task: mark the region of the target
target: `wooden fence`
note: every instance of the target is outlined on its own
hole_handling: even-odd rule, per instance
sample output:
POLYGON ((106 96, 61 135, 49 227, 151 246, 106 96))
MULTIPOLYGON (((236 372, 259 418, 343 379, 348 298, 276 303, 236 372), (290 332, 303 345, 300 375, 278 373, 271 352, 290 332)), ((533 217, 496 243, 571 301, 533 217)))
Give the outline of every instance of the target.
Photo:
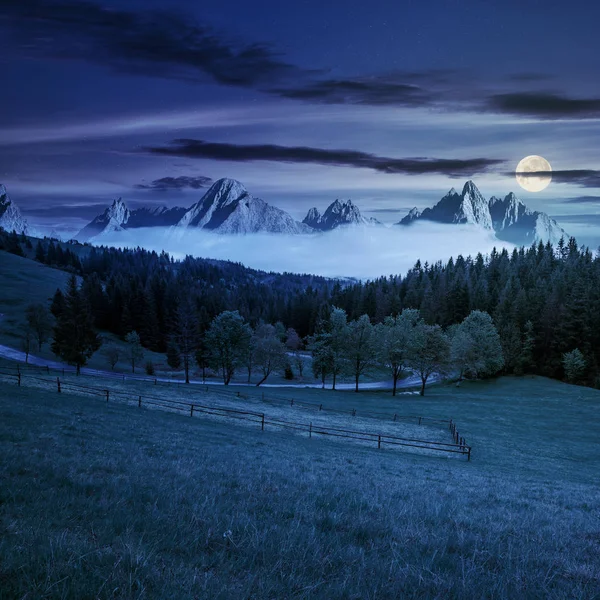
MULTIPOLYGON (((196 413, 249 421, 260 425, 263 431, 269 426, 306 432, 311 439, 313 435, 337 437, 376 443, 378 448, 384 446, 402 446, 465 455, 469 461, 471 457, 471 447, 466 444, 463 438, 458 439, 454 435, 454 443, 448 443, 355 430, 326 427, 311 422, 303 423, 274 418, 259 412, 244 411, 218 406, 207 406, 200 403, 166 399, 158 396, 133 394, 119 390, 76 384, 57 377, 52 379, 26 374, 19 368, 16 372, 0 371, 0 376, 10 377, 20 387, 24 379, 45 383, 55 388, 58 393, 69 391, 79 394, 86 394, 102 398, 105 402, 118 401, 133 402, 140 408, 144 406, 152 406, 183 413, 193 417, 196 413)), ((451 433, 454 425, 450 420, 451 433)))
MULTIPOLYGON (((273 405, 284 405, 309 410, 334 414, 339 414, 417 424, 421 425, 448 428, 453 420, 416 415, 409 415, 396 412, 359 411, 355 409, 342 409, 329 407, 326 403, 315 403, 300 401, 292 397, 288 397, 267 393, 262 390, 258 393, 251 393, 244 386, 243 391, 236 391, 234 385, 227 389, 222 385, 194 383, 189 385, 190 388, 198 389, 204 392, 229 398, 235 397, 252 399, 273 405)), ((185 385, 185 381, 177 380, 166 380, 158 378, 132 374, 121 374, 99 371, 98 374, 82 373, 82 377, 104 378, 125 381, 129 380, 149 383, 156 386, 185 385)), ((56 368, 31 365, 23 365, 17 363, 16 367, 1 367, 9 370, 14 368, 18 372, 26 372, 32 370, 49 374, 56 373, 64 375, 77 373, 75 367, 56 368)))

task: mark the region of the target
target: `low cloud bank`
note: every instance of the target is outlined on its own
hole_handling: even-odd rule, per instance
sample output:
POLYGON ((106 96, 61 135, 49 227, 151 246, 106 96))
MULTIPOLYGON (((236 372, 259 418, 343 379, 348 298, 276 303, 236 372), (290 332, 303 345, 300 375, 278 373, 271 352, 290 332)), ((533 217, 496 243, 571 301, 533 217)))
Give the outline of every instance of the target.
POLYGON ((156 229, 140 229, 109 233, 95 243, 120 247, 142 247, 159 252, 165 250, 177 259, 189 255, 240 262, 247 266, 267 271, 308 273, 330 277, 351 277, 366 279, 393 274, 403 274, 414 265, 417 259, 431 263, 441 260, 446 261, 450 256, 486 254, 495 248, 506 247, 512 249, 512 245, 498 240, 492 233, 470 225, 445 225, 433 223, 416 223, 408 227, 350 227, 313 235, 282 235, 274 234, 220 235, 197 230, 183 232, 164 229, 160 235, 156 229))

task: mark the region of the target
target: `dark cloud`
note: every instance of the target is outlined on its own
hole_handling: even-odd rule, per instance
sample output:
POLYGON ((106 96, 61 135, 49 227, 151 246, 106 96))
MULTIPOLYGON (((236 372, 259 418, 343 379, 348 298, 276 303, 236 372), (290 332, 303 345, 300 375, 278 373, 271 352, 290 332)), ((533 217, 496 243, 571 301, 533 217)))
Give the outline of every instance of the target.
MULTIPOLYGON (((600 170, 564 170, 560 171, 552 171, 552 181, 558 183, 568 183, 590 188, 600 188, 600 170)), ((544 171, 534 172, 508 172, 505 174, 511 176, 518 175, 526 177, 548 177, 548 172, 544 171)))
POLYGON ((572 204, 600 204, 600 196, 580 196, 578 197, 568 198, 564 200, 565 203, 572 204))
POLYGON ((431 104, 434 99, 433 95, 418 85, 394 80, 387 77, 373 77, 361 79, 328 80, 316 81, 296 88, 278 89, 270 91, 287 98, 334 104, 392 105, 409 106, 421 106, 431 104))
POLYGON ((136 189, 151 190, 161 192, 189 189, 200 189, 205 187, 209 187, 212 183, 212 179, 208 177, 202 176, 193 177, 187 176, 179 176, 177 177, 166 177, 155 180, 148 184, 139 184, 135 186, 136 189))
POLYGON ((511 81, 528 83, 531 82, 546 81, 553 78, 550 75, 538 73, 517 73, 509 75, 507 79, 511 81))
POLYGON ((91 2, 75 0, 0 0, 0 26, 13 35, 22 52, 39 56, 67 59, 82 59, 96 63, 109 65, 119 70, 163 77, 189 79, 209 78, 221 84, 244 86, 254 86, 280 81, 287 74, 295 73, 296 69, 282 60, 269 46, 260 44, 247 44, 225 39, 210 28, 186 16, 169 11, 129 11, 124 9, 114 10, 91 2))
MULTIPOLYGON (((268 90, 272 93, 289 98, 329 104, 383 105, 398 106, 428 106, 441 101, 451 102, 450 95, 454 95, 459 78, 459 71, 447 69, 436 69, 417 72, 395 72, 365 77, 355 77, 340 79, 325 79, 302 82, 298 85, 268 90)), ((454 101, 463 101, 456 97, 454 101)))
POLYGON ((385 173, 399 173, 414 175, 438 173, 453 177, 463 177, 485 172, 495 165, 505 162, 500 160, 481 158, 465 159, 411 158, 390 158, 353 150, 325 149, 306 147, 293 147, 274 145, 240 145, 189 139, 177 139, 169 146, 150 147, 143 150, 155 154, 192 158, 242 162, 269 161, 289 163, 308 163, 332 166, 345 166, 370 169, 385 173))
POLYGON ((576 223, 589 226, 592 225, 600 225, 600 214, 591 213, 593 214, 578 214, 562 215, 550 216, 559 222, 576 223))
POLYGON ((401 208, 378 208, 370 209, 365 212, 380 214, 394 214, 408 212, 410 208, 399 207, 401 208))
POLYGON ((600 99, 576 99, 557 94, 529 92, 525 93, 509 93, 492 95, 486 102, 486 108, 494 111, 522 116, 527 116, 544 119, 594 118, 600 117, 600 99))

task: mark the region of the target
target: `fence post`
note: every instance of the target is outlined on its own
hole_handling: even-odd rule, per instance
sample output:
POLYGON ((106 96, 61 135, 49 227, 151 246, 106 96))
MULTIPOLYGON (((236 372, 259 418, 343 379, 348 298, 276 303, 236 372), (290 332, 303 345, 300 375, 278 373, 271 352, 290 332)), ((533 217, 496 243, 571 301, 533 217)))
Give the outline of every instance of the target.
POLYGON ((240 397, 240 392, 238 392, 240 391, 236 392, 236 396, 239 397, 240 397))
POLYGON ((48 365, 46 365, 47 373, 48 375, 50 372, 50 370, 48 365))
POLYGON ((190 411, 190 417, 193 417, 193 414, 194 406, 195 405, 191 404, 190 411))
POLYGON ((295 405, 294 404, 294 400, 292 397, 291 402, 291 406, 295 405))
POLYGON ((208 386, 206 386, 205 392, 208 392, 208 386))
POLYGON ((421 425, 422 419, 422 417, 419 417, 419 423, 417 424, 421 425))
POLYGON ((312 422, 310 422, 309 433, 309 438, 312 438, 312 422))
POLYGON ((61 385, 59 377, 57 377, 57 389, 58 393, 61 393, 61 385))
POLYGON ((21 374, 22 373, 18 372, 18 386, 21 386, 21 374))
POLYGON ((470 461, 471 455, 471 447, 468 447, 468 451, 467 455, 468 457, 468 461, 470 461))
POLYGON ((381 447, 381 435, 378 435, 378 449, 382 448, 381 447))
POLYGON ((262 417, 261 426, 261 430, 264 431, 265 421, 265 416, 263 412, 262 417))
POLYGON ((157 385, 157 378, 155 378, 154 381, 154 385, 157 385))
POLYGON ((397 416, 397 415, 398 414, 394 413, 393 421, 396 422, 397 416))
POLYGON ((356 409, 353 409, 352 416, 356 416, 356 409))
POLYGON ((142 401, 142 396, 140 395, 138 399, 138 407, 140 407, 141 409, 142 401))
POLYGON ((321 411, 323 406, 324 405, 320 404, 319 409, 319 411, 321 411))
POLYGON ((106 397, 106 401, 108 404, 109 398, 109 390, 107 390, 109 389, 105 390, 106 397))

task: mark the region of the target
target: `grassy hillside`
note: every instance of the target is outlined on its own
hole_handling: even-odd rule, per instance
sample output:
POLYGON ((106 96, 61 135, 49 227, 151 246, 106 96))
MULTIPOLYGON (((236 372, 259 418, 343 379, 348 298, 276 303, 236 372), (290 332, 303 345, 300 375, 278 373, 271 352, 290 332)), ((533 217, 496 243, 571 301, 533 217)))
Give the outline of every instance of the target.
POLYGON ((25 319, 25 307, 31 303, 48 303, 51 299, 57 288, 65 289, 69 274, 63 271, 45 266, 32 260, 14 255, 0 250, 0 315, 0 343, 16 347, 19 345, 19 326, 25 319))
MULTIPOLYGON (((472 462, 374 449, 147 410, 64 394, 0 383, 0 598, 392 598, 594 598, 600 596, 600 488, 600 454, 594 425, 600 393, 545 380, 504 378, 495 383, 439 388, 423 399, 409 396, 396 400, 408 410, 455 416, 475 449, 472 462)), ((330 402, 362 403, 364 407, 381 408, 385 397, 379 394, 335 394, 303 390, 304 400, 328 397, 330 402)), ((187 389, 177 393, 201 395, 199 391, 187 389)), ((171 398, 173 387, 163 390, 171 398)))
MULTIPOLYGON (((64 290, 71 274, 46 266, 28 258, 24 258, 0 250, 0 316, 0 343, 18 349, 20 345, 20 328, 25 319, 25 310, 27 305, 33 303, 43 303, 48 305, 57 288, 64 290)), ((88 366, 95 368, 108 369, 108 365, 100 350, 91 359, 88 366)), ((146 351, 144 361, 149 360, 166 367, 166 359, 164 355, 146 351)), ((106 332, 100 332, 106 344, 110 343, 124 348, 124 343, 116 335, 106 332)), ((36 347, 31 354, 52 360, 56 360, 47 343, 39 353, 36 347)), ((116 370, 127 372, 130 368, 126 361, 122 359, 116 370)), ((143 373, 143 363, 137 370, 143 373)))

